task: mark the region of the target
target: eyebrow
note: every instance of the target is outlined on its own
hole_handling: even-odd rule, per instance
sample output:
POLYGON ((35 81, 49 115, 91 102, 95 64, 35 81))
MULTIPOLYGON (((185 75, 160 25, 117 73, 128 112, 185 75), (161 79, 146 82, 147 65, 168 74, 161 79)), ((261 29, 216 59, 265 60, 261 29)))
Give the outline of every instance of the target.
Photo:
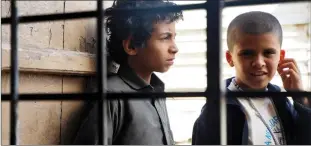
POLYGON ((263 50, 275 51, 278 49, 272 48, 266 48, 263 50))
MULTIPOLYGON (((269 47, 262 49, 265 50, 278 50, 274 48, 272 48, 274 47, 270 48, 269 47)), ((240 51, 247 50, 255 50, 251 48, 246 48, 244 49, 240 49, 240 51)))
MULTIPOLYGON (((251 52, 257 52, 253 49, 247 48, 248 49, 243 49, 238 51, 238 53, 251 52)), ((272 51, 276 52, 278 50, 274 48, 264 48, 263 51, 272 51)))
MULTIPOLYGON (((165 35, 173 36, 173 33, 169 32, 163 32, 165 33, 160 33, 161 37, 163 35, 165 35)), ((178 34, 174 33, 174 37, 175 36, 178 34)))

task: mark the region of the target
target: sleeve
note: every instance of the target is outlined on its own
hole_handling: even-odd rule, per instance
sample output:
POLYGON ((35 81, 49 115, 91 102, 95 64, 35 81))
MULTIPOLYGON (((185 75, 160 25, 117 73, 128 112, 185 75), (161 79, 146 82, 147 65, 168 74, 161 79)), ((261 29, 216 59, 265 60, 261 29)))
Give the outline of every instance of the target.
POLYGON ((196 121, 195 122, 193 127, 192 140, 192 145, 211 145, 209 144, 215 145, 219 145, 220 143, 220 129, 219 131, 220 122, 218 117, 220 116, 216 115, 215 111, 213 108, 212 104, 207 104, 210 102, 207 102, 204 106, 200 115, 196 121))
MULTIPOLYGON (((220 139, 221 135, 220 130, 220 116, 217 111, 219 111, 219 110, 218 106, 215 106, 219 103, 215 101, 211 101, 211 99, 209 99, 209 101, 205 104, 199 117, 195 122, 193 127, 192 142, 193 145, 220 145, 220 139)), ((243 138, 245 126, 247 126, 245 123, 245 116, 243 112, 236 106, 227 106, 227 121, 226 119, 227 127, 227 144, 232 145, 240 145, 245 141, 243 138)))
POLYGON ((296 114, 294 118, 295 120, 296 125, 295 128, 296 133, 297 141, 296 143, 299 145, 311 145, 311 109, 299 103, 295 102, 294 101, 294 106, 297 113, 296 114))
MULTIPOLYGON (((295 133, 295 143, 293 144, 302 145, 311 145, 311 108, 310 108, 303 104, 302 99, 303 98, 291 97, 287 97, 287 106, 291 114, 294 121, 294 125, 293 125, 295 133)), ((281 88, 282 93, 287 91, 283 88, 281 88)))

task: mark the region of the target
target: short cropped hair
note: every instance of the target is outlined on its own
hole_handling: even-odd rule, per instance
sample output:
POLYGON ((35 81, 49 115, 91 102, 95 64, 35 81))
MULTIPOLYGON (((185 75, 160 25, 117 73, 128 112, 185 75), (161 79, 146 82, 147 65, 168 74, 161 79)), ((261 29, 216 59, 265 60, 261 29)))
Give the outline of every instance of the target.
MULTIPOLYGON (((124 50, 122 43, 122 41, 128 39, 129 37, 131 38, 130 42, 130 47, 141 48, 145 48, 147 40, 149 40, 153 31, 153 24, 159 22, 167 21, 170 22, 174 22, 180 19, 184 19, 181 11, 177 12, 164 12, 154 11, 156 12, 144 13, 126 13, 118 12, 120 13, 115 13, 106 17, 105 21, 107 36, 108 34, 107 42, 108 56, 114 61, 120 64, 126 63, 128 56, 124 50)), ((106 10, 106 12, 116 9, 124 9, 147 8, 151 8, 177 5, 167 1, 165 2, 161 0, 116 0, 111 7, 106 10)))
POLYGON ((238 38, 238 33, 242 33, 251 34, 257 35, 267 33, 273 33, 278 39, 281 47, 282 43, 282 28, 277 18, 270 14, 265 12, 258 11, 254 11, 250 12, 244 13, 240 15, 233 19, 229 25, 227 32, 227 44, 230 52, 233 48, 238 38))

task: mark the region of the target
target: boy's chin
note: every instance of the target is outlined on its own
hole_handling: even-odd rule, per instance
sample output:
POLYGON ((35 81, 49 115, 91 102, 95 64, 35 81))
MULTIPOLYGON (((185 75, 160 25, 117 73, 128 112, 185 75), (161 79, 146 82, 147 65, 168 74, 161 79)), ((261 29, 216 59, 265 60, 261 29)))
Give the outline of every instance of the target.
POLYGON ((269 84, 265 83, 260 83, 262 84, 253 84, 248 86, 253 90, 264 90, 267 86, 269 84))
POLYGON ((156 72, 163 73, 167 72, 170 68, 168 67, 166 68, 162 68, 155 71, 156 72))
POLYGON ((168 71, 156 71, 154 72, 162 73, 166 73, 168 71))

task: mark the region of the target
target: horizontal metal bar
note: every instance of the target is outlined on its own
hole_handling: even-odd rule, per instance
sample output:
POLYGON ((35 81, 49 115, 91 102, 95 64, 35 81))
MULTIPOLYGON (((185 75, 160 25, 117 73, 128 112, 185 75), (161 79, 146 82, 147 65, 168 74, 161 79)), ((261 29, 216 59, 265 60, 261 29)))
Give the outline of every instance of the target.
POLYGON ((225 7, 242 6, 249 5, 253 5, 268 4, 285 3, 290 3, 290 2, 294 3, 301 2, 307 2, 311 0, 232 0, 234 1, 229 1, 225 2, 225 7))
MULTIPOLYGON (((85 11, 83 12, 72 12, 68 13, 48 14, 41 15, 25 16, 20 16, 19 19, 19 23, 26 23, 37 22, 50 21, 63 20, 74 19, 78 19, 96 17, 98 13, 96 12, 98 11, 85 11)), ((156 11, 163 12, 174 12, 184 10, 188 10, 203 9, 206 7, 206 3, 202 3, 200 4, 180 5, 174 6, 170 6, 153 8, 127 9, 119 9, 107 12, 105 15, 111 15, 114 13, 121 13, 119 12, 126 13, 151 13, 156 11)), ((9 24, 11 20, 11 16, 6 18, 1 18, 1 23, 4 24, 9 24)))
MULTIPOLYGON (((96 17, 96 11, 86 11, 82 12, 73 12, 67 13, 49 14, 40 15, 26 16, 20 16, 19 19, 19 23, 26 23, 37 22, 52 21, 56 21, 74 19, 78 19, 87 18, 96 17)), ((1 18, 1 24, 9 24, 11 20, 11 17, 6 17, 8 18, 1 18)))
MULTIPOLYGON (((100 94, 96 93, 74 93, 72 94, 20 94, 19 99, 20 100, 97 100, 100 94)), ((138 99, 136 98, 144 98, 152 96, 163 97, 161 98, 168 97, 194 97, 203 96, 206 94, 203 92, 183 92, 181 93, 177 92, 163 93, 165 92, 157 93, 149 93, 145 92, 147 93, 107 93, 107 99, 114 99, 122 97, 138 99)), ((2 94, 2 101, 6 101, 11 99, 9 94, 2 94)))
MULTIPOLYGON (((207 92, 167 92, 147 93, 140 92, 142 93, 135 93, 131 92, 129 93, 107 93, 107 99, 114 99, 123 98, 130 99, 128 98, 135 99, 143 99, 147 97, 150 98, 150 96, 153 97, 157 98, 174 97, 203 97, 207 95, 207 92)), ((99 96, 98 97, 98 93, 84 93, 62 94, 42 94, 38 93, 40 94, 20 94, 19 96, 19 100, 24 100, 28 101, 37 100, 97 100, 99 96)), ((287 96, 300 97, 311 97, 311 92, 300 92, 296 91, 290 92, 261 92, 258 91, 254 92, 225 92, 226 96, 231 97, 268 97, 266 96, 275 97, 283 97, 287 96)), ((2 94, 2 101, 7 101, 11 100, 11 95, 9 94, 2 94)))
POLYGON ((111 15, 115 13, 142 13, 146 14, 146 13, 163 12, 176 12, 184 10, 189 10, 206 9, 207 7, 207 3, 202 3, 198 4, 194 4, 182 5, 169 6, 165 6, 150 8, 139 8, 121 9, 116 9, 108 12, 104 14, 106 15, 111 15))
MULTIPOLYGON (((76 19, 89 18, 96 17, 97 13, 96 11, 86 11, 82 12, 71 12, 67 13, 49 14, 40 15, 24 16, 20 16, 19 19, 19 23, 43 22, 46 21, 57 21, 63 20, 76 19)), ((120 9, 108 12, 104 15, 110 15, 114 13, 123 12, 144 13, 148 13, 156 11, 167 12, 174 12, 182 10, 189 10, 204 9, 207 7, 207 3, 202 3, 198 4, 180 5, 174 6, 160 7, 156 8, 140 9, 120 9)), ((298 2, 305 2, 310 0, 244 0, 242 1, 228 1, 224 3, 225 7, 240 6, 250 5, 269 4, 277 3, 298 2)), ((1 18, 1 24, 10 24, 11 18, 12 17, 9 17, 5 18, 1 18)))
POLYGON ((310 91, 308 92, 293 91, 283 92, 265 92, 255 91, 253 92, 249 91, 245 92, 247 91, 243 92, 227 92, 226 95, 228 97, 287 97, 285 96, 292 97, 298 97, 296 98, 305 97, 311 97, 311 93, 310 91))

